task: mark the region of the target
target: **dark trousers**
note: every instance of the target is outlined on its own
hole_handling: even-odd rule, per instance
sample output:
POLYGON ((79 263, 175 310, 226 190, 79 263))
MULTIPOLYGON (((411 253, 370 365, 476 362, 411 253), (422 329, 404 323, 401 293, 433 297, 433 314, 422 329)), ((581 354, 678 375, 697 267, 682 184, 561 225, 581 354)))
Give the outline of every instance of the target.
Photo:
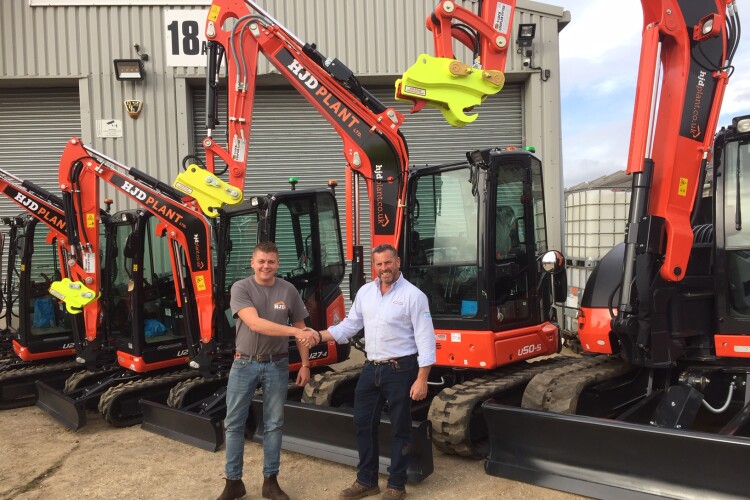
POLYGON ((378 442, 378 428, 383 407, 388 403, 392 432, 391 464, 389 468, 388 487, 403 489, 406 483, 411 441, 411 399, 409 395, 410 389, 416 378, 418 370, 417 356, 413 355, 398 359, 398 363, 393 363, 378 365, 369 362, 365 364, 356 386, 354 408, 354 422, 359 459, 357 480, 363 485, 374 486, 378 483, 379 455, 378 442))

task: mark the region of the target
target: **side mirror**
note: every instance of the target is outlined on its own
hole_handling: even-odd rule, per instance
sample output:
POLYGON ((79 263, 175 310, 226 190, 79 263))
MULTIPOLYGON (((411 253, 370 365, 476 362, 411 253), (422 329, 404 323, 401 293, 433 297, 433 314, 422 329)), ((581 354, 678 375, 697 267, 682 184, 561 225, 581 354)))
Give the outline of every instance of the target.
POLYGON ((561 252, 555 250, 549 251, 543 254, 541 261, 543 270, 548 273, 555 274, 559 273, 560 271, 564 269, 564 258, 561 252))
POLYGON ((565 272, 565 261, 561 252, 555 250, 546 252, 541 259, 542 269, 549 274, 552 281, 552 292, 554 302, 561 303, 567 299, 567 275, 565 272))

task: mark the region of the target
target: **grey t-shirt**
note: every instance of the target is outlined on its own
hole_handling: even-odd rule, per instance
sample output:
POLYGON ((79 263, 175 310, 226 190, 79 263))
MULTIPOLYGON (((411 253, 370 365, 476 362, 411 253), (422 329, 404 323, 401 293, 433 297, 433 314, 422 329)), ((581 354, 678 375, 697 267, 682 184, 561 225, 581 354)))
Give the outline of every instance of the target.
POLYGON ((230 305, 232 313, 237 320, 236 325, 236 352, 249 356, 258 355, 287 353, 289 337, 263 335, 252 330, 238 318, 238 312, 244 308, 251 307, 255 308, 260 318, 284 325, 291 324, 297 321, 303 320, 309 315, 297 290, 292 284, 280 278, 276 278, 272 286, 261 286, 252 276, 236 282, 232 287, 230 305))

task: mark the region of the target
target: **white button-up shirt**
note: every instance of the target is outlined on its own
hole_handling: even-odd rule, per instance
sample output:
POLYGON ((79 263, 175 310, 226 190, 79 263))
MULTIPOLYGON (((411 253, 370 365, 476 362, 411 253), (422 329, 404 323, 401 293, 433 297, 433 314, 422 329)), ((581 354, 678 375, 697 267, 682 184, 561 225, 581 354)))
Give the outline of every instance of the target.
POLYGON ((348 315, 342 322, 329 328, 329 332, 338 343, 345 343, 364 327, 365 335, 365 348, 368 360, 379 361, 417 354, 419 367, 434 365, 436 360, 436 340, 427 298, 424 293, 405 279, 402 273, 385 294, 380 293, 380 278, 364 285, 358 292, 348 315))

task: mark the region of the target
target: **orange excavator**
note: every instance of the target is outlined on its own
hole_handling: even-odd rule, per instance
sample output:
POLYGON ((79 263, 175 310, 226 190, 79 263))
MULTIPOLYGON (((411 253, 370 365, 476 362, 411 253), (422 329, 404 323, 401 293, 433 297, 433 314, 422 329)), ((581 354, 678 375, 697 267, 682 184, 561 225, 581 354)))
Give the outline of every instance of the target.
MULTIPOLYGON (((352 262, 351 291, 364 284, 364 250, 360 242, 358 179, 365 183, 370 210, 371 245, 390 243, 399 248, 404 274, 427 292, 438 339, 438 367, 432 369, 429 400, 415 407, 415 442, 409 476, 417 481, 432 473, 429 413, 436 445, 449 452, 478 457, 486 447, 487 432, 481 417, 480 404, 499 392, 515 393, 542 368, 524 360, 558 352, 560 343, 551 302, 565 290, 564 279, 548 280, 547 268, 560 272, 561 254, 547 251, 541 161, 529 150, 494 148, 470 152, 452 163, 419 169, 409 167, 406 141, 399 130, 404 115, 378 102, 339 59, 326 57, 314 45, 304 43, 252 1, 215 0, 210 8, 205 31, 210 42, 207 102, 211 105, 218 80, 218 62, 226 55, 229 87, 229 154, 210 135, 202 142, 207 151, 207 170, 213 170, 216 156, 228 165, 230 178, 243 179, 258 59, 261 53, 329 122, 342 138, 346 163, 347 258, 352 262)), ((504 65, 514 2, 484 1, 478 15, 444 0, 427 23, 435 35, 438 57, 420 56, 417 66, 429 66, 442 75, 436 82, 421 74, 408 72, 400 81, 397 94, 421 106, 437 107, 449 121, 465 124, 473 119, 465 112, 502 87, 501 67, 481 68, 479 60, 504 65), (473 49, 476 65, 459 64, 449 49, 454 35, 473 49)), ((351 427, 351 413, 331 406, 350 406, 358 370, 324 373, 306 388, 303 402, 288 401, 285 411, 285 448, 349 463, 357 459, 353 438, 341 430, 351 427)), ((253 415, 262 415, 260 400, 253 401, 253 415)), ((259 418, 254 439, 262 439, 262 423, 259 418)), ((170 435, 167 419, 160 432, 170 435)), ((388 457, 380 457, 386 468, 388 457)))
POLYGON ((489 402, 484 407, 491 443, 486 472, 599 498, 640 498, 662 496, 673 498, 746 498, 750 481, 740 465, 750 454, 749 355, 748 257, 750 246, 742 218, 750 169, 750 116, 739 116, 715 135, 725 89, 732 72, 741 30, 736 3, 728 0, 643 0, 644 27, 628 162, 633 188, 625 242, 611 250, 599 263, 586 284, 579 317, 579 337, 586 356, 574 364, 544 371, 529 382, 518 407, 489 402), (711 183, 706 183, 709 161, 713 165, 711 183))
MULTIPOLYGON (((6 170, 0 170, 0 192, 25 211, 27 215, 6 218, 5 222, 10 228, 9 234, 10 244, 5 290, 6 306, 5 315, 9 346, 12 352, 0 367, 0 408, 4 409, 35 404, 36 397, 35 380, 41 380, 58 388, 72 374, 85 367, 74 360, 76 339, 83 329, 81 318, 68 313, 57 304, 55 299, 48 291, 50 283, 57 276, 67 279, 70 275, 65 215, 61 198, 32 182, 21 179, 6 170), (17 290, 12 287, 16 271, 18 263, 17 290), (17 323, 14 319, 14 304, 18 304, 17 323)), ((97 212, 97 218, 110 216, 108 203, 106 211, 97 212)))

